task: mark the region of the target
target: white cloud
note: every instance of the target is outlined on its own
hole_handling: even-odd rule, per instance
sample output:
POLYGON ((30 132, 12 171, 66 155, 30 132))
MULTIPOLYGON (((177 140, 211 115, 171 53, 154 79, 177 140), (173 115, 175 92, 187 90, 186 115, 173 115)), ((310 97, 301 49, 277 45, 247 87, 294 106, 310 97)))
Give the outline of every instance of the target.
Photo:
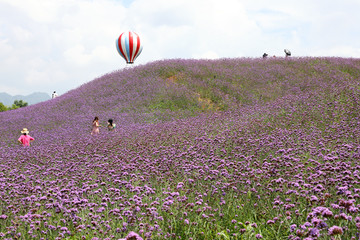
POLYGON ((90 62, 91 58, 91 55, 85 53, 85 48, 83 45, 79 44, 75 46, 68 49, 64 52, 64 56, 67 61, 71 64, 82 65, 84 65, 90 62))
POLYGON ((9 43, 9 40, 7 39, 3 39, 5 40, 0 40, 0 51, 2 54, 3 55, 8 55, 12 52, 13 48, 9 43))
POLYGON ((325 50, 318 50, 314 56, 330 56, 347 57, 352 56, 350 57, 356 58, 360 58, 360 47, 357 48, 348 46, 344 46, 338 45, 340 46, 335 46, 325 50))
POLYGON ((46 23, 50 23, 56 21, 57 14, 58 10, 58 8, 61 3, 56 1, 49 1, 25 0, 27 1, 19 0, 12 0, 10 1, 2 1, 9 5, 10 5, 18 10, 20 14, 24 14, 33 20, 39 22, 46 23))
POLYGON ((28 30, 20 26, 15 26, 12 30, 14 38, 16 41, 25 43, 33 38, 33 34, 28 30))
POLYGON ((196 54, 192 56, 196 59, 218 59, 219 57, 219 56, 216 52, 212 51, 208 51, 203 53, 198 55, 196 54))
POLYGON ((354 24, 360 21, 360 2, 356 0, 313 1, 309 0, 300 1, 290 0, 222 0, 174 0, 170 1, 160 0, 79 0, 0 0, 0 90, 5 89, 11 93, 25 93, 37 91, 51 92, 55 90, 61 94, 106 73, 126 66, 125 62, 116 51, 114 42, 121 32, 131 30, 139 33, 144 49, 136 62, 140 64, 160 59, 181 58, 260 57, 265 51, 271 55, 283 55, 283 48, 289 48, 295 56, 327 56, 360 57, 360 34, 354 24))
POLYGON ((29 85, 35 84, 36 85, 49 81, 50 77, 47 73, 48 72, 41 71, 34 69, 32 69, 28 72, 27 73, 25 78, 25 82, 29 85))
MULTIPOLYGON (((3 83, 5 84, 0 83, 0 92, 4 92, 12 95, 22 95, 24 93, 18 86, 14 87, 8 86, 10 85, 3 83)), ((0 101, 1 103, 1 98, 0 101)))

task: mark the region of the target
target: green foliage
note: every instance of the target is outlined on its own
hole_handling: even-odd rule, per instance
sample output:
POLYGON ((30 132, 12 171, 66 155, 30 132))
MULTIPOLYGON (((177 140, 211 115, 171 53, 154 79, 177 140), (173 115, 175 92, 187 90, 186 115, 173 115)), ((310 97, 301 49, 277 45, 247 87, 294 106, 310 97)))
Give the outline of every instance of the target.
POLYGON ((15 100, 13 104, 14 105, 20 108, 20 107, 24 107, 28 106, 28 103, 22 100, 15 100))
POLYGON ((3 112, 8 110, 8 109, 1 101, 0 103, 0 112, 3 112))
POLYGON ((17 109, 19 108, 28 106, 28 103, 22 100, 15 100, 11 107, 10 106, 9 110, 13 109, 17 109))

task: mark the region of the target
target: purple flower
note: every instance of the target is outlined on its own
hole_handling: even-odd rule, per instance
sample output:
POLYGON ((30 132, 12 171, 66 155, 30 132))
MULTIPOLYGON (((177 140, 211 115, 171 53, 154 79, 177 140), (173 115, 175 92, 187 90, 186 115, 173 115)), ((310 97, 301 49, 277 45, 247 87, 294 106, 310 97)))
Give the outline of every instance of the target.
POLYGON ((143 238, 142 238, 136 233, 132 231, 123 239, 118 239, 121 240, 143 240, 143 238))
MULTIPOLYGON (((219 226, 214 233, 208 232, 206 238, 216 238, 216 232, 222 232, 230 237, 241 238, 241 233, 249 232, 243 238, 260 233, 255 224, 236 215, 251 205, 267 216, 264 228, 271 228, 276 224, 283 226, 282 221, 290 222, 291 239, 318 238, 328 234, 328 225, 338 224, 343 232, 349 232, 349 238, 360 228, 359 201, 360 164, 356 160, 360 158, 360 148, 356 138, 360 130, 360 90, 357 85, 360 75, 358 63, 351 59, 326 58, 312 59, 294 59, 289 61, 281 59, 260 60, 256 59, 212 60, 166 60, 139 67, 107 74, 51 101, 15 110, 0 113, 0 188, 9 194, 0 194, 4 207, 0 214, 0 224, 5 238, 17 237, 14 223, 28 223, 29 228, 19 236, 39 239, 51 231, 49 238, 62 239, 70 236, 70 225, 75 238, 85 238, 89 231, 97 233, 96 237, 114 239, 116 235, 125 235, 138 227, 138 235, 148 239, 153 238, 165 239, 190 238, 205 221, 219 226), (105 124, 107 117, 115 118, 118 126, 115 132, 101 131, 96 138, 90 137, 89 130, 92 118, 96 113, 105 124), (36 140, 31 147, 24 149, 14 145, 14 134, 24 127, 31 129, 36 140), (188 236, 179 233, 169 221, 176 217, 189 232, 188 236), (234 209, 234 218, 225 218, 227 209, 234 209), (311 156, 306 162, 301 157, 305 154, 311 156), (331 194, 327 192, 331 187, 336 188, 331 194), (308 201, 314 206, 309 211, 308 201), (249 201, 237 203, 247 197, 249 201)), ((331 234, 342 232, 332 227, 331 234)))
POLYGON ((315 228, 311 228, 313 229, 310 229, 309 234, 310 236, 315 237, 319 237, 320 233, 319 229, 315 228))
POLYGON ((318 201, 318 198, 316 196, 312 195, 310 199, 310 201, 314 202, 318 201))
POLYGON ((268 220, 267 223, 269 225, 274 224, 276 222, 273 220, 268 220))
POLYGON ((100 213, 104 211, 106 209, 103 207, 101 207, 97 209, 96 212, 100 213))
POLYGON ((292 224, 290 227, 290 231, 293 232, 297 227, 297 225, 296 224, 292 224))
POLYGON ((337 226, 333 226, 328 229, 328 233, 330 236, 339 235, 343 234, 343 229, 341 227, 337 226))
POLYGON ((325 209, 322 213, 323 217, 329 217, 333 216, 333 214, 329 209, 325 209))
POLYGON ((181 189, 184 185, 184 183, 183 182, 179 182, 177 185, 177 189, 181 189))

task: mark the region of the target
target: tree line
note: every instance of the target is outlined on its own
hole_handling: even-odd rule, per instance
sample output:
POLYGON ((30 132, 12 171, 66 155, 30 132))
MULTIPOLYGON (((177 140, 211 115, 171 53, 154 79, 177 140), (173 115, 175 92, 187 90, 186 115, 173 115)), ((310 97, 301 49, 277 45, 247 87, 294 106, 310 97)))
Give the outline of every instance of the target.
POLYGON ((5 106, 1 101, 0 104, 0 112, 3 112, 9 110, 17 109, 19 108, 28 106, 28 103, 22 100, 15 100, 13 104, 9 107, 5 106))

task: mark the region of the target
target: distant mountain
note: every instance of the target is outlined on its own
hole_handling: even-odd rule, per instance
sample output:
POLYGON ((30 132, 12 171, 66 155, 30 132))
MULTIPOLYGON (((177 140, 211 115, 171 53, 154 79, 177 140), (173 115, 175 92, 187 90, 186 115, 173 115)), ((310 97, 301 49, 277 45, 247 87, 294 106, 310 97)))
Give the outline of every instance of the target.
POLYGON ((49 94, 41 92, 36 92, 26 96, 22 95, 17 95, 13 96, 8 94, 4 92, 1 92, 0 95, 0 102, 1 102, 6 106, 11 106, 15 100, 22 100, 28 103, 28 105, 30 105, 45 101, 50 99, 51 98, 49 94))

